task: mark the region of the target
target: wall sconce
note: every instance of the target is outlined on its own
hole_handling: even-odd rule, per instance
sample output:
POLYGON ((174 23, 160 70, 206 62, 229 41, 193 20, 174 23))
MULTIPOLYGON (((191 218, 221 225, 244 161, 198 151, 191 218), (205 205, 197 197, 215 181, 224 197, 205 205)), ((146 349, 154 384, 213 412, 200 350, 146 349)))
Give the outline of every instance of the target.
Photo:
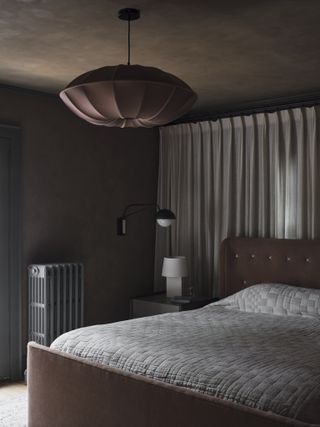
POLYGON ((157 223, 162 227, 169 227, 175 222, 176 218, 175 214, 171 210, 167 209, 160 209, 159 205, 155 204, 129 204, 124 210, 122 216, 117 218, 117 235, 122 236, 126 235, 127 225, 127 218, 144 210, 150 207, 155 207, 156 211, 155 218, 157 223), (131 210, 135 208, 139 208, 133 211, 131 210))

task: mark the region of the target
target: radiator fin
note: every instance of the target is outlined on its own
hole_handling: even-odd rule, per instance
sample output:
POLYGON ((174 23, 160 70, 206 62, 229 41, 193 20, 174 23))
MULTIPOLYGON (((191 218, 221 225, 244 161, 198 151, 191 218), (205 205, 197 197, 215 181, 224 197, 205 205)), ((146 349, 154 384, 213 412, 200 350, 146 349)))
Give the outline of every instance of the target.
POLYGON ((83 265, 78 263, 70 263, 68 264, 60 264, 30 265, 28 269, 29 297, 29 340, 48 346, 54 341, 54 339, 63 333, 83 326, 83 265))

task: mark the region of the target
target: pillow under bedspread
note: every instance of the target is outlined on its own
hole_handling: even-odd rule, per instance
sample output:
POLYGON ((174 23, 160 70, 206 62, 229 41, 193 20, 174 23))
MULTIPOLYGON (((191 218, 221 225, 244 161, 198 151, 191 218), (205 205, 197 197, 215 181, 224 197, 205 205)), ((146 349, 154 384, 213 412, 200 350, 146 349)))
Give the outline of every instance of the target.
POLYGON ((247 312, 264 313, 279 315, 310 317, 315 317, 320 319, 320 289, 303 288, 284 284, 272 283, 264 283, 251 286, 236 293, 214 304, 217 305, 222 305, 229 308, 236 309, 247 312))

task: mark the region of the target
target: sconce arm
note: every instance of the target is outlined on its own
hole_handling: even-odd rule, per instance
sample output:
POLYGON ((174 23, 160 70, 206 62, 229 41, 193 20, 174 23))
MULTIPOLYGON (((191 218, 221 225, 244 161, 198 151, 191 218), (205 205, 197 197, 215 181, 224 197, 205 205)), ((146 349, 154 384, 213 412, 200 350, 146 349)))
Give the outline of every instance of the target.
POLYGON ((135 204, 130 204, 126 206, 121 217, 126 219, 127 218, 142 211, 143 211, 149 207, 153 206, 156 207, 157 211, 161 209, 160 208, 158 204, 154 203, 139 203, 135 204), (135 207, 139 207, 141 208, 131 212, 130 211, 131 209, 135 207))

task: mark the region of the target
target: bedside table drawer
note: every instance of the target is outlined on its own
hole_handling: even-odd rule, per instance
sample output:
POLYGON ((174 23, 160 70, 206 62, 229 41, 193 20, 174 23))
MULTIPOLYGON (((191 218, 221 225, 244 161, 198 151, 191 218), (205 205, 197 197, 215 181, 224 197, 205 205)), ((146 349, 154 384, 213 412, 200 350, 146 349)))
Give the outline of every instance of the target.
POLYGON ((131 302, 131 317, 134 318, 150 316, 160 314, 172 312, 177 312, 181 311, 180 306, 176 305, 170 305, 165 303, 145 301, 140 299, 133 299, 131 302))

